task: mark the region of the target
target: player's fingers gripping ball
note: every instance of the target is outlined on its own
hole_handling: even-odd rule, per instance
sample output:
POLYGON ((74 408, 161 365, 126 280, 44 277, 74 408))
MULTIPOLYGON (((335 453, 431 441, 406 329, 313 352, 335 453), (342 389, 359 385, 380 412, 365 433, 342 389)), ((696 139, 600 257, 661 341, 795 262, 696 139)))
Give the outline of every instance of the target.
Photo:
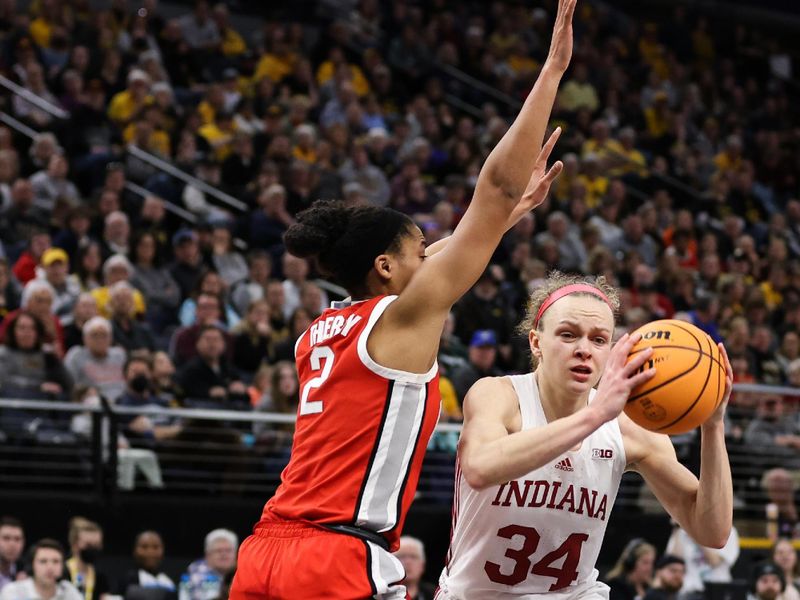
POLYGON ((625 413, 635 422, 646 429, 667 434, 678 434, 688 432, 702 424, 714 411, 722 400, 725 388, 726 372, 718 347, 708 335, 692 324, 676 320, 658 320, 645 325, 637 330, 643 337, 631 350, 629 358, 649 347, 653 348, 653 354, 642 368, 656 368, 655 376, 632 391, 625 408, 625 413))

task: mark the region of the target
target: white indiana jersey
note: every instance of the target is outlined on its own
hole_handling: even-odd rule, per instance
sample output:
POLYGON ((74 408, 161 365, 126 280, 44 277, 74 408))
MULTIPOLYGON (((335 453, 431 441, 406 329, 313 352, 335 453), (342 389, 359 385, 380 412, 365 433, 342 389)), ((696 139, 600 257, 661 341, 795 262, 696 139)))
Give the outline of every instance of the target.
MULTIPOLYGON (((567 598, 587 595, 583 591, 598 586, 595 566, 626 462, 622 436, 616 419, 603 425, 584 440, 576 451, 571 449, 544 466, 518 479, 478 491, 468 485, 457 463, 451 542, 446 566, 440 578, 441 596, 461 600, 479 600, 501 598, 528 598, 543 594, 567 598)), ((518 396, 523 431, 547 425, 534 374, 509 377, 518 396)), ((591 390, 590 403, 595 392, 591 390)))

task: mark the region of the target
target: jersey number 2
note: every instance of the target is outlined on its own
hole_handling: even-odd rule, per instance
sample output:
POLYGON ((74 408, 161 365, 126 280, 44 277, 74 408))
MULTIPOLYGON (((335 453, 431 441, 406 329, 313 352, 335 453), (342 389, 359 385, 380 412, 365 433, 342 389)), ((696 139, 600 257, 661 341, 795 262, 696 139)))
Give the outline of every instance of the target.
POLYGON ((549 591, 555 591, 569 586, 578 576, 578 566, 583 543, 589 538, 587 534, 573 533, 556 549, 544 556, 531 567, 531 557, 537 549, 540 540, 540 536, 536 529, 518 525, 509 525, 498 530, 497 535, 502 538, 511 539, 517 536, 523 536, 523 546, 519 548, 507 548, 505 556, 515 561, 514 570, 509 574, 504 574, 499 564, 487 561, 484 565, 484 569, 490 580, 496 583, 507 585, 516 585, 524 581, 530 573, 541 576, 557 579, 550 587, 549 591), (563 565, 559 568, 551 565, 564 556, 563 565))
POLYGON ((330 347, 324 346, 314 347, 310 356, 311 368, 315 371, 322 370, 319 375, 309 380, 303 388, 301 396, 299 412, 300 416, 305 415, 322 413, 323 408, 323 400, 309 401, 309 395, 312 390, 321 386, 329 376, 333 366, 335 356, 330 347))

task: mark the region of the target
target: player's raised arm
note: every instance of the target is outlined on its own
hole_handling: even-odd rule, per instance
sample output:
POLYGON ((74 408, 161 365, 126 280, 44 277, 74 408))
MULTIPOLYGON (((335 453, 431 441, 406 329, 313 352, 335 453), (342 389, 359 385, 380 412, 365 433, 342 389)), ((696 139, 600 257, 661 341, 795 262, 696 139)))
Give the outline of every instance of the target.
MULTIPOLYGON (((482 168, 471 204, 445 248, 426 261, 386 317, 400 325, 425 323, 434 313, 437 320, 462 295, 471 287, 484 269, 501 238, 513 213, 529 184, 540 150, 560 81, 569 64, 572 52, 572 21, 576 0, 560 0, 549 54, 535 85, 511 127, 490 154, 482 168), (425 309, 420 310, 423 301, 425 309)), ((557 170, 543 176, 549 181, 557 175, 557 170)))

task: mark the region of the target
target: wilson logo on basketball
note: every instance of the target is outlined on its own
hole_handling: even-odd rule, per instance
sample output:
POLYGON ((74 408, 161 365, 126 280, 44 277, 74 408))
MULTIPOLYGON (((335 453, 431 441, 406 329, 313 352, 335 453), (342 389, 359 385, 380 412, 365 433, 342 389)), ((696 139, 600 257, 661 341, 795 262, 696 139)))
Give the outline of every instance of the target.
POLYGON ((597 459, 604 460, 613 459, 613 450, 605 448, 592 448, 592 458, 597 459))
POLYGON ((663 339, 666 340, 670 340, 671 331, 656 330, 658 331, 651 331, 645 332, 641 337, 646 340, 655 339, 659 340, 663 339))
POLYGON ((560 470, 572 472, 574 469, 569 458, 566 458, 556 463, 555 468, 560 470))

